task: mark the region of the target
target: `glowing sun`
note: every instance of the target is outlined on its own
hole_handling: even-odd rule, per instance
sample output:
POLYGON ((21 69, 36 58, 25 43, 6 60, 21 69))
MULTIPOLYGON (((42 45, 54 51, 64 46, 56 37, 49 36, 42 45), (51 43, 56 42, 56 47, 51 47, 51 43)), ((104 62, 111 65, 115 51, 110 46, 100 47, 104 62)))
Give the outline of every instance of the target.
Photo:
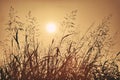
POLYGON ((54 33, 56 31, 56 27, 55 23, 48 23, 46 26, 46 28, 47 32, 52 33, 54 33))

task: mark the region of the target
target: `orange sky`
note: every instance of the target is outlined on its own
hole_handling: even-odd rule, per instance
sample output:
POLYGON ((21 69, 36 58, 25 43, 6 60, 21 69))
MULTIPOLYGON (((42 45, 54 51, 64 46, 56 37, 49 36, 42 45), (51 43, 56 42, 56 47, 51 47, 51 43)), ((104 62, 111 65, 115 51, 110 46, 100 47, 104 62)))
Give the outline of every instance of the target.
POLYGON ((45 35, 45 30, 44 28, 47 23, 52 21, 57 23, 61 21, 62 21, 63 17, 71 11, 76 9, 78 10, 76 23, 78 24, 81 29, 82 30, 79 30, 84 32, 89 26, 90 25, 94 22, 99 23, 104 17, 109 15, 112 14, 113 16, 111 20, 111 24, 112 34, 114 34, 117 30, 118 32, 118 34, 115 39, 117 43, 115 49, 117 46, 118 48, 120 44, 119 40, 120 40, 119 34, 120 26, 119 20, 120 22, 120 0, 0 0, 0 41, 5 39, 5 34, 6 34, 4 29, 8 19, 8 14, 10 6, 13 6, 20 16, 24 17, 28 12, 30 9, 32 12, 33 16, 37 17, 37 18, 40 23, 39 22, 40 26, 41 24, 40 29, 42 29, 42 37, 43 35, 45 39, 46 38, 50 35, 45 35))

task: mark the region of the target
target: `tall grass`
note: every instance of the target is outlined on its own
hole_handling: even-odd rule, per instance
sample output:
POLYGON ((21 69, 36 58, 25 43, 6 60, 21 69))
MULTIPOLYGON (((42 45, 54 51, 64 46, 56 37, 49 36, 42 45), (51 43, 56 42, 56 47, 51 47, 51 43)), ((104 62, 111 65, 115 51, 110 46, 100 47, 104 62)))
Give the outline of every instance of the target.
POLYGON ((11 51, 9 56, 5 63, 0 68, 0 80, 120 80, 120 71, 118 70, 119 66, 116 62, 117 62, 120 52, 118 52, 114 58, 106 59, 108 58, 104 55, 109 52, 109 48, 112 46, 109 34, 109 22, 110 16, 104 18, 100 24, 94 28, 92 27, 95 25, 91 25, 86 32, 79 40, 75 41, 73 41, 71 37, 77 35, 73 29, 75 26, 74 22, 76 14, 77 11, 73 11, 69 14, 71 15, 66 16, 62 26, 64 27, 62 37, 60 37, 60 42, 59 40, 58 45, 55 45, 55 39, 53 39, 48 49, 47 54, 42 57, 41 58, 40 54, 44 54, 47 52, 40 52, 39 50, 41 46, 37 41, 36 43, 35 30, 35 24, 34 17, 32 17, 30 11, 27 18, 29 20, 26 28, 22 28, 25 24, 24 22, 20 21, 19 22, 19 17, 15 15, 14 10, 15 9, 11 7, 9 16, 10 16, 9 24, 7 29, 10 31, 11 35, 10 39, 11 41, 11 51), (24 39, 24 43, 20 44, 19 31, 21 31, 25 32, 24 39), (22 48, 21 45, 25 45, 22 48), (32 31, 33 33, 30 32, 32 31))

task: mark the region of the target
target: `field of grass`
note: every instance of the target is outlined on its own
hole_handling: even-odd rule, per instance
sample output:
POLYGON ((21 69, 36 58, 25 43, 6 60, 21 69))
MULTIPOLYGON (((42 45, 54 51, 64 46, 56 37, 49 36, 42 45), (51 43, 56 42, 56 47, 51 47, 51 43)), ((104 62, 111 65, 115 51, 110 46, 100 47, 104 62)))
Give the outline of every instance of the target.
POLYGON ((14 14, 14 8, 11 7, 9 15, 10 18, 7 30, 10 32, 10 40, 11 46, 9 54, 5 60, 4 65, 0 66, 0 80, 120 80, 120 73, 119 69, 120 65, 116 64, 119 60, 119 58, 120 52, 116 53, 112 53, 116 55, 112 58, 108 58, 108 56, 109 50, 112 45, 111 38, 109 34, 109 20, 111 16, 106 17, 102 20, 100 24, 94 28, 93 29, 94 24, 91 25, 83 36, 82 36, 79 40, 73 41, 71 37, 76 35, 75 31, 71 31, 75 26, 74 22, 77 10, 71 12, 69 16, 65 17, 64 22, 62 26, 66 28, 62 30, 62 37, 59 37, 61 41, 57 41, 57 45, 55 45, 56 43, 56 39, 52 39, 52 41, 49 47, 48 48, 47 52, 41 51, 40 52, 42 46, 37 42, 35 34, 35 22, 34 17, 31 17, 31 13, 29 11, 28 17, 27 17, 29 25, 28 24, 26 29, 22 27, 26 24, 24 22, 17 20, 20 18, 14 14), (24 45, 19 42, 20 38, 19 37, 19 32, 22 31, 25 33, 23 41, 24 41, 24 45), (39 55, 42 54, 47 54, 43 56, 39 55), (20 46, 23 45, 23 47, 20 46))

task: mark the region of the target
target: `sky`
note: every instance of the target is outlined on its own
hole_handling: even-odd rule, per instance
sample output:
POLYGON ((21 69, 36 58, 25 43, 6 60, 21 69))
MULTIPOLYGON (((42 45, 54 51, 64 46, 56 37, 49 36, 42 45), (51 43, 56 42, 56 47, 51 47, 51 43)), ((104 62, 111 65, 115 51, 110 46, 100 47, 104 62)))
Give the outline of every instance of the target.
POLYGON ((0 0, 0 41, 1 41, 5 40, 6 36, 7 32, 6 34, 5 27, 8 20, 8 15, 10 7, 10 6, 14 7, 18 14, 19 15, 23 17, 30 11, 31 11, 33 16, 37 17, 38 21, 40 25, 40 27, 42 34, 42 38, 44 38, 46 40, 50 35, 45 30, 45 25, 50 22, 55 22, 56 24, 62 21, 65 15, 70 13, 73 10, 78 10, 77 15, 76 22, 79 26, 81 32, 85 32, 90 25, 94 22, 97 24, 98 23, 105 17, 110 15, 111 14, 112 14, 111 25, 111 34, 114 35, 116 31, 117 33, 116 37, 115 35, 115 41, 113 42, 118 43, 114 46, 114 50, 115 48, 117 53, 120 44, 119 40, 120 40, 120 22, 119 24, 120 18, 120 0, 0 0))

